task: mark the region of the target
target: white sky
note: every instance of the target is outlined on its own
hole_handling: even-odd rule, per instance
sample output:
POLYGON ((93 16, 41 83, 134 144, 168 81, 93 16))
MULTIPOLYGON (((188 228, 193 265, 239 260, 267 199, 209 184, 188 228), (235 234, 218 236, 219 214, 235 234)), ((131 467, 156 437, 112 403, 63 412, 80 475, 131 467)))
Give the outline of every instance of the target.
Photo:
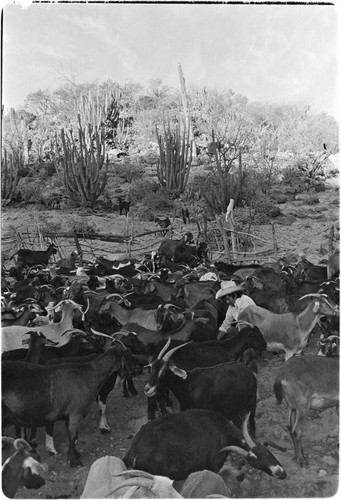
POLYGON ((175 4, 117 4, 113 3, 99 4, 32 4, 25 8, 10 2, 3 8, 3 103, 7 112, 11 106, 18 109, 29 93, 48 88, 52 90, 63 84, 60 73, 75 73, 77 83, 100 82, 110 78, 121 84, 132 81, 146 85, 152 79, 161 79, 166 86, 179 87, 177 63, 181 63, 187 85, 193 84, 221 89, 226 88, 245 95, 251 100, 279 102, 308 102, 317 111, 325 111, 337 117, 337 98, 338 56, 337 50, 338 10, 334 5, 291 5, 175 4))

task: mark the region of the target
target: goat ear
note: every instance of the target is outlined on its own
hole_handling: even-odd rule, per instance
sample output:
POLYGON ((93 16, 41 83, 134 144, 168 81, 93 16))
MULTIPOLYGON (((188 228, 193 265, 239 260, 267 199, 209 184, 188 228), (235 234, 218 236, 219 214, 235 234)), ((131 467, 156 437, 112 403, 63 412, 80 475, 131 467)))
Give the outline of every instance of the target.
POLYGON ((320 307, 320 304, 317 300, 314 305, 313 312, 316 313, 319 311, 320 307))
POLYGON ((187 373, 186 371, 179 368, 178 368, 172 360, 170 360, 169 364, 169 368, 173 373, 181 378, 186 379, 187 377, 187 373))

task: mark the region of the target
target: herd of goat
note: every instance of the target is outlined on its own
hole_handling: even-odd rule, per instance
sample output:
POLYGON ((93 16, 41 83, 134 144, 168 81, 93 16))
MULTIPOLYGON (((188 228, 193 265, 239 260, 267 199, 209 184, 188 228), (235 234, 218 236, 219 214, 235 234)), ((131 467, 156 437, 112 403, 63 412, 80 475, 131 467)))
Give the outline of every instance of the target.
MULTIPOLYGON (((294 447, 294 458, 300 465, 308 464, 301 443, 302 427, 310 411, 339 406, 339 254, 334 254, 322 265, 315 265, 303 258, 293 265, 282 258, 271 266, 232 264, 209 261, 206 244, 194 245, 191 233, 186 233, 180 240, 164 239, 158 250, 140 261, 129 259, 118 261, 101 257, 80 267, 76 251, 56 262, 57 247, 51 243, 45 251, 20 249, 12 256, 16 265, 2 272, 2 425, 4 434, 9 425, 15 425, 16 439, 2 437, 16 449, 3 466, 2 481, 4 494, 12 499, 20 486, 40 488, 49 474, 35 455, 36 429, 44 426, 47 451, 56 455, 53 438, 54 422, 65 420, 69 442, 67 460, 71 467, 82 465, 76 445, 80 423, 95 400, 99 406, 101 432, 111 432, 106 415, 107 399, 119 376, 123 381, 124 396, 137 394, 133 378, 148 366, 149 378, 144 390, 148 423, 141 427, 118 466, 118 476, 128 495, 134 485, 149 485, 159 497, 185 497, 184 490, 174 487, 200 471, 217 475, 231 451, 240 454, 251 466, 279 479, 286 478, 286 471, 267 447, 256 440, 257 360, 264 350, 284 354, 284 360, 273 381, 274 395, 279 403, 285 400, 289 408, 288 428, 294 447), (257 305, 246 307, 238 317, 239 332, 225 340, 217 340, 218 329, 224 319, 228 307, 226 301, 215 298, 223 280, 231 280, 240 285, 257 305), (315 355, 303 354, 315 325, 322 331, 315 355), (180 412, 169 412, 173 397, 178 401, 180 412)), ((91 469, 85 490, 92 489, 99 468, 94 463, 91 469)))

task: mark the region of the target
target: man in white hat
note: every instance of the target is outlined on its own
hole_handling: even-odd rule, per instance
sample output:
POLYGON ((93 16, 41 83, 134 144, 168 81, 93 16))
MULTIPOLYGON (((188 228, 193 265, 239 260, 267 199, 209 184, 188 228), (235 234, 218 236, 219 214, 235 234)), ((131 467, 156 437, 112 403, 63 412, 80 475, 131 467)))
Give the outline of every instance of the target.
POLYGON ((219 329, 217 340, 221 340, 229 334, 237 332, 231 325, 236 322, 241 311, 245 308, 250 305, 255 305, 255 303, 250 297, 246 295, 244 289, 233 281, 223 281, 221 284, 221 288, 216 294, 216 300, 226 296, 226 299, 229 304, 225 318, 222 324, 219 329))

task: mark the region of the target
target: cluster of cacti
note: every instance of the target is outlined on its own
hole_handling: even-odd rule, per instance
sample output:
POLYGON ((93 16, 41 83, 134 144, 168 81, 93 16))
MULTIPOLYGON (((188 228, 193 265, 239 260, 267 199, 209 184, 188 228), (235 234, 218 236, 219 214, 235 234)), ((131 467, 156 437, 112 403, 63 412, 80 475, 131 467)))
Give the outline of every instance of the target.
POLYGON ((68 133, 61 129, 61 138, 63 146, 63 158, 64 184, 68 193, 81 204, 88 207, 93 208, 96 201, 103 191, 107 181, 107 173, 108 163, 105 159, 105 144, 103 127, 94 126, 89 123, 87 128, 82 127, 80 115, 78 115, 78 137, 75 138, 71 129, 68 133))
POLYGON ((157 174, 160 185, 168 190, 179 193, 183 192, 187 184, 192 160, 192 155, 193 143, 189 139, 189 129, 185 127, 182 132, 180 126, 180 120, 173 133, 171 129, 169 121, 167 127, 164 119, 163 125, 164 133, 163 138, 156 127, 156 133, 159 145, 160 157, 157 167, 157 174))
POLYGON ((2 159, 1 180, 1 195, 3 202, 10 203, 15 193, 19 178, 19 167, 23 165, 23 161, 18 152, 16 155, 10 154, 8 156, 6 149, 4 151, 4 155, 2 159))

